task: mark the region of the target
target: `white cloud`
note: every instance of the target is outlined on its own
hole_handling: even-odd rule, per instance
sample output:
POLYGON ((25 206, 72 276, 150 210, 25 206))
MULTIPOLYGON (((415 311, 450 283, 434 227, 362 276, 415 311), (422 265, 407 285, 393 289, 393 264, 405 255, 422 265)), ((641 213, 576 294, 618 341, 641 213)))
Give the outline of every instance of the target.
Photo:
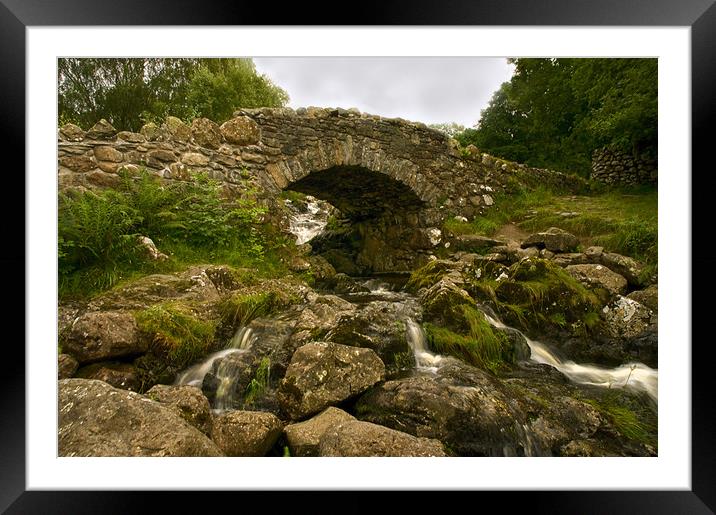
POLYGON ((265 74, 290 94, 290 107, 314 106, 356 108, 368 113, 430 123, 456 122, 469 127, 474 125, 496 89, 511 77, 513 67, 507 63, 505 58, 458 57, 303 57, 265 58, 254 58, 259 73, 265 74))

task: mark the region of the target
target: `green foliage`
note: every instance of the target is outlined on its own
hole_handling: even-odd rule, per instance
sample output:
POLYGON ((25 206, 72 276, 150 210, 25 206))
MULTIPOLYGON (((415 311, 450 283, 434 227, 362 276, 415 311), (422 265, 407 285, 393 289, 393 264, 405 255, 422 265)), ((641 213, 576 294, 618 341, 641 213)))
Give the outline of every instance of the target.
POLYGON ((266 77, 258 74, 251 59, 221 58, 60 58, 58 62, 58 103, 60 124, 72 122, 86 129, 102 118, 108 119, 118 130, 139 130, 142 124, 151 121, 160 124, 169 114, 188 121, 201 115, 220 123, 228 119, 236 108, 267 107, 282 107, 288 102, 288 95, 266 77))
POLYGON ((657 446, 657 427, 654 415, 650 410, 639 404, 629 401, 629 397, 613 389, 597 399, 583 399, 604 415, 623 436, 637 442, 653 446, 657 446))
POLYGON ((455 122, 451 122, 449 123, 436 123, 430 124, 427 126, 442 133, 453 138, 459 134, 465 131, 465 127, 455 122))
POLYGON ((58 213, 58 259, 61 296, 85 294, 111 287, 119 281, 140 272, 168 269, 179 264, 221 260, 239 267, 259 261, 265 270, 281 268, 274 248, 268 249, 270 256, 263 260, 269 241, 258 225, 267 209, 260 206, 249 191, 245 197, 232 201, 222 198, 221 184, 202 173, 194 174, 193 181, 162 183, 159 178, 143 171, 136 178, 123 173, 123 183, 117 190, 87 191, 80 193, 60 194, 58 213), (175 253, 170 263, 161 264, 148 261, 144 250, 139 245, 138 235, 148 236, 166 253, 175 253))
POLYGON ((306 198, 306 195, 300 192, 295 191, 291 190, 283 190, 280 194, 280 198, 291 201, 295 203, 304 202, 306 198))
POLYGON ((458 334, 449 329, 431 324, 425 324, 424 328, 429 346, 434 352, 453 356, 463 360, 468 363, 496 374, 505 367, 507 363, 514 363, 516 359, 511 343, 504 333, 494 330, 480 311, 473 307, 464 305, 461 309, 469 327, 467 334, 458 334))
POLYGON ((151 350, 155 355, 162 356, 171 367, 185 368, 208 352, 213 341, 216 327, 216 322, 199 319, 183 306, 171 303, 155 304, 144 310, 140 311, 135 315, 139 328, 152 338, 151 350))
POLYGON ((126 204, 121 196, 111 192, 96 194, 88 191, 78 195, 61 193, 58 200, 58 266, 60 291, 72 291, 80 288, 93 289, 103 289, 113 286, 122 276, 120 270, 134 266, 142 260, 137 247, 136 228, 137 212, 126 204))
POLYGON ((244 396, 244 408, 252 406, 261 395, 265 392, 269 385, 270 379, 270 359, 267 357, 263 357, 251 381, 247 386, 244 396))
POLYGON ((253 61, 249 59, 203 59, 188 83, 187 102, 199 116, 205 117, 220 123, 231 118, 235 109, 239 107, 249 108, 264 107, 282 107, 288 102, 288 94, 283 90, 275 85, 265 76, 257 74, 253 61))
POLYGON ((478 126, 455 136, 464 147, 471 143, 490 154, 533 166, 589 175, 593 150, 606 146, 630 152, 635 155, 647 155, 655 157, 657 141, 657 59, 584 59, 522 58, 509 60, 516 66, 512 79, 501 86, 482 113, 478 126))
POLYGON ((508 194, 495 194, 495 205, 484 214, 469 222, 460 222, 449 218, 444 227, 456 234, 471 234, 492 235, 505 224, 514 223, 526 231, 533 232, 543 231, 551 227, 557 227, 572 233, 583 241, 583 246, 599 245, 611 252, 615 252, 632 257, 649 265, 657 263, 658 247, 658 192, 655 188, 617 189, 587 196, 562 195, 545 186, 532 189, 521 188, 508 194), (577 216, 563 217, 562 212, 575 212, 577 216))

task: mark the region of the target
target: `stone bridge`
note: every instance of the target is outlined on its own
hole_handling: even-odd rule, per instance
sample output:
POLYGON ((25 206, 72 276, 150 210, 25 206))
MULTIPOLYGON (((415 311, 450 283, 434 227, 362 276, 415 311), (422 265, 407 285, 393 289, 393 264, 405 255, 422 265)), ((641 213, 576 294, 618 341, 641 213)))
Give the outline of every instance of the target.
POLYGON ((533 169, 480 153, 476 148, 460 149, 456 141, 420 123, 384 118, 352 110, 309 108, 295 110, 286 108, 240 110, 221 126, 207 119, 195 119, 190 127, 177 118, 169 117, 161 126, 146 124, 139 133, 118 132, 103 119, 87 131, 73 125, 60 127, 58 140, 59 189, 111 187, 119 181, 117 172, 123 168, 131 172, 143 167, 167 180, 191 180, 191 172, 203 171, 224 183, 228 192, 237 196, 250 188, 258 189, 266 199, 276 199, 281 190, 295 190, 326 200, 338 209, 351 225, 349 239, 353 259, 361 272, 380 272, 410 269, 427 258, 440 243, 442 222, 449 216, 463 216, 471 220, 494 202, 493 195, 519 182, 535 184, 546 181, 571 187, 582 184, 572 177, 552 171, 533 169))

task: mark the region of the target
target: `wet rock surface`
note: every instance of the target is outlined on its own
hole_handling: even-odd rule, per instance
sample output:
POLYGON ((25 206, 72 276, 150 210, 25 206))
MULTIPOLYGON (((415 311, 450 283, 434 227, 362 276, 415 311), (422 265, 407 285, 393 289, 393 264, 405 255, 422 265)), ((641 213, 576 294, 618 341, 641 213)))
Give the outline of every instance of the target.
POLYGON ((385 377, 385 366, 378 356, 371 350, 324 342, 313 342, 300 347, 294 354, 279 389, 279 402, 292 419, 297 420, 316 413, 329 406, 334 405, 358 395, 385 377))
POLYGON ((173 410, 136 393, 117 389, 102 381, 85 379, 65 379, 59 381, 59 456, 221 456, 222 452, 211 440, 198 430, 190 425, 173 410))

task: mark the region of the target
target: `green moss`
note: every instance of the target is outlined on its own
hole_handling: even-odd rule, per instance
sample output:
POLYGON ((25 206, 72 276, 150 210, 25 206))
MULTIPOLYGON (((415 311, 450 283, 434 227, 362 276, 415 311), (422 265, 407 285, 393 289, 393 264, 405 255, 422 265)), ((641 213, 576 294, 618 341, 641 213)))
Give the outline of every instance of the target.
POLYGON ((164 303, 155 305, 134 314, 140 330, 149 335, 152 339, 151 351, 156 355, 163 357, 171 367, 184 368, 204 355, 210 350, 214 338, 217 322, 201 320, 191 313, 187 307, 174 303, 164 303))
POLYGON ((232 327, 236 327, 245 325, 255 318, 269 315, 292 304, 297 300, 285 292, 277 290, 270 290, 257 293, 236 293, 226 298, 220 302, 219 307, 223 323, 232 327))
POLYGON ((593 329, 599 325, 601 321, 601 317, 600 317, 599 313, 592 311, 586 313, 582 318, 584 325, 589 329, 593 329))
POLYGON ((551 325, 562 329, 569 323, 581 322, 586 317, 590 324, 596 323, 593 313, 602 306, 603 301, 596 292, 587 288, 558 266, 547 260, 533 258, 521 261, 511 266, 507 273, 508 278, 501 281, 495 290, 497 311, 510 322, 517 322, 534 326, 551 325))
POLYGON ((562 313, 554 313, 549 316, 549 318, 550 322, 560 327, 564 327, 567 323, 565 315, 562 313))
POLYGON ((497 374, 509 363, 516 363, 515 353, 509 338, 503 333, 493 329, 478 309, 465 305, 460 307, 470 330, 465 334, 459 334, 447 328, 425 323, 424 327, 430 348, 435 352, 456 357, 470 364, 497 374))
POLYGON ((445 275, 451 271, 453 264, 437 260, 429 262, 425 265, 413 271, 408 281, 405 286, 406 290, 412 292, 416 292, 422 288, 429 287, 435 284, 445 275))

